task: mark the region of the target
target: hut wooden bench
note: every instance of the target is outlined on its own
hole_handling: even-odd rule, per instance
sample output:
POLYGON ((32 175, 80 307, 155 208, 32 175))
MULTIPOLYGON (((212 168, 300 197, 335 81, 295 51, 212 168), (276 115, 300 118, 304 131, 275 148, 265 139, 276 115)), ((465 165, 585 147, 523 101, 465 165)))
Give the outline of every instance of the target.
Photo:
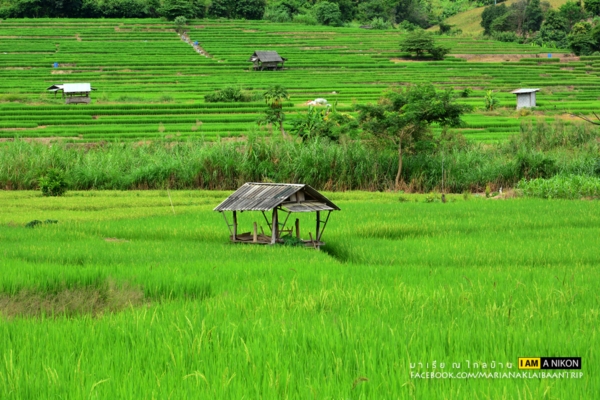
POLYGON ((332 211, 337 211, 341 209, 316 190, 308 185, 302 184, 270 183, 246 183, 213 210, 223 214, 226 223, 230 231, 230 239, 232 243, 269 244, 283 243, 282 234, 287 234, 291 237, 295 236, 297 241, 307 247, 318 249, 325 244, 321 239, 332 211), (259 233, 255 221, 252 232, 238 233, 238 219, 237 213, 246 211, 260 211, 271 232, 268 236, 262 229, 259 233), (289 228, 287 224, 291 213, 316 212, 315 234, 309 233, 309 239, 301 239, 300 234, 300 228, 299 219, 296 219, 294 225, 289 228), (232 222, 230 223, 226 215, 227 210, 232 212, 232 222), (271 217, 270 221, 267 215, 270 211, 271 217), (280 213, 285 214, 284 218, 280 217, 280 213), (326 216, 321 216, 326 212, 326 216))

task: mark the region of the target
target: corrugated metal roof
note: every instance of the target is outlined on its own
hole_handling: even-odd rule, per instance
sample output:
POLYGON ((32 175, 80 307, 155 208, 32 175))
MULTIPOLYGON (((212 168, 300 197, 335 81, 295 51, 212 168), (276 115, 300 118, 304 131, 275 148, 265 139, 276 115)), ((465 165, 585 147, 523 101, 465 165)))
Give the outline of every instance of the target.
POLYGON ((91 92, 92 88, 90 83, 68 83, 63 85, 63 89, 64 93, 72 93, 87 92, 91 92))
POLYGON ((294 194, 302 190, 307 198, 304 200, 293 203, 288 203, 283 206, 292 211, 289 207, 298 207, 296 212, 302 212, 326 210, 340 210, 337 206, 324 196, 308 185, 300 184, 268 183, 246 183, 215 208, 214 211, 266 211, 271 210, 285 202, 294 194))
POLYGON ((331 211, 336 210, 325 203, 314 201, 306 201, 308 202, 293 203, 283 204, 283 207, 292 212, 304 212, 325 211, 331 211))
POLYGON ((255 61, 256 57, 259 61, 264 62, 281 62, 286 61, 275 51, 255 51, 253 55, 249 60, 250 61, 255 61))
POLYGON ((529 93, 536 92, 540 90, 539 88, 521 88, 523 89, 518 89, 511 92, 511 93, 516 94, 529 93))

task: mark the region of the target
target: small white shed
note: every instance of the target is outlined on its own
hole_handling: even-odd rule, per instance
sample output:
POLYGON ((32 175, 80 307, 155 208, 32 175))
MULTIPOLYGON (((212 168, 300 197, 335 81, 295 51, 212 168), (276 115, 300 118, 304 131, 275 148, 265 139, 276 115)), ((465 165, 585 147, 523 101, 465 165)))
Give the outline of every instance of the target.
POLYGON ((90 92, 97 89, 92 88, 90 83, 67 83, 61 84, 53 85, 46 90, 54 93, 61 92, 66 104, 77 104, 81 103, 88 104, 90 103, 90 92))
POLYGON ((536 107, 536 93, 541 89, 521 88, 523 89, 518 89, 511 92, 511 93, 516 94, 517 98, 517 104, 516 109, 536 107))

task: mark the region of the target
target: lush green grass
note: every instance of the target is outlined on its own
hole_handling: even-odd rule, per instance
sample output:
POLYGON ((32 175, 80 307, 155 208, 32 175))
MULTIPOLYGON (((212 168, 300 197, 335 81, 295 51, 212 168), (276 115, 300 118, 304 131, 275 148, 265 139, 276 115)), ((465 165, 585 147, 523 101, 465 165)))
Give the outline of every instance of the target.
POLYGON ((383 31, 247 21, 192 21, 189 26, 189 38, 198 41, 210 57, 198 53, 172 30, 172 24, 159 20, 113 20, 41 19, 3 21, 0 30, 0 138, 22 137, 60 137, 72 141, 95 141, 118 138, 124 140, 154 139, 166 136, 182 137, 203 135, 209 141, 218 137, 246 135, 249 126, 253 126, 264 106, 261 102, 241 105, 204 103, 204 95, 231 85, 259 92, 273 84, 281 84, 289 89, 292 101, 286 106, 289 116, 285 126, 289 128, 297 112, 305 112, 307 100, 324 97, 331 102, 338 101, 339 111, 352 111, 354 103, 374 102, 390 85, 430 82, 441 88, 473 89, 471 97, 460 100, 482 109, 485 90, 495 90, 504 108, 502 116, 486 114, 479 110, 465 118, 464 134, 476 140, 488 142, 504 140, 517 130, 521 117, 514 111, 515 99, 511 91, 520 87, 539 87, 538 105, 546 116, 568 112, 590 112, 595 110, 598 65, 593 60, 546 63, 546 54, 560 50, 498 42, 470 37, 438 37, 440 43, 451 48, 453 54, 484 55, 529 55, 523 62, 467 62, 451 57, 444 61, 391 62, 405 56, 398 49, 404 34, 396 30, 383 31), (51 85, 65 82, 91 82, 96 89, 91 105, 67 105, 44 90, 51 85), (254 50, 275 49, 288 59, 285 71, 251 72, 248 59, 254 50), (51 68, 54 62, 59 63, 59 68, 51 68))
MULTIPOLYGON (((64 198, 43 198, 35 192, 0 192, 0 309, 4 316, 0 320, 0 398, 16 398, 506 398, 537 399, 592 398, 598 391, 598 313, 599 307, 597 233, 600 226, 600 203, 591 201, 489 200, 449 196, 449 203, 426 202, 426 195, 408 196, 402 203, 395 194, 354 192, 328 194, 343 210, 334 214, 326 231, 323 251, 227 244, 227 230, 221 216, 211 210, 228 194, 224 192, 90 192, 71 192, 64 198), (451 371, 451 363, 461 363, 460 372, 509 372, 505 364, 523 356, 582 356, 583 379, 411 379, 410 371, 432 371, 433 361, 451 371), (33 219, 59 219, 59 223, 26 230, 22 225, 33 219), (80 299, 91 292, 95 299, 80 299), (16 309, 28 315, 14 316, 16 309)), ((262 224, 262 216, 243 213, 242 231, 254 220, 262 224)), ((312 215, 301 215, 303 237, 313 226, 312 215)))
POLYGON ((553 198, 568 199, 579 199, 583 198, 594 199, 600 198, 600 179, 595 177, 572 175, 557 175, 550 179, 537 179, 519 182, 518 187, 523 191, 526 196, 551 199, 553 198))

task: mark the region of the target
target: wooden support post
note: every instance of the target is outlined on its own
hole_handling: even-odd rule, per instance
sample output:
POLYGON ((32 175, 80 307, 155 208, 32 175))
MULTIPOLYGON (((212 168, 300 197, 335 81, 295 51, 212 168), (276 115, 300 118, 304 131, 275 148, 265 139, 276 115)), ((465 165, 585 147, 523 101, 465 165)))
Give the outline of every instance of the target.
POLYGON ((255 221, 253 224, 253 242, 256 243, 257 241, 257 224, 255 221))
POLYGON ((327 225, 329 218, 331 214, 331 211, 328 211, 328 213, 323 225, 321 229, 318 238, 317 236, 317 241, 321 242, 321 237, 327 225))
POLYGON ((236 211, 233 211, 233 232, 232 241, 235 242, 236 242, 237 230, 237 216, 236 211))
POLYGON ((300 223, 298 217, 295 221, 295 225, 296 237, 298 239, 300 239, 300 223))
POLYGON ((231 226, 228 221, 226 217, 226 213, 221 211, 220 213, 222 214, 227 225, 231 235, 233 235, 233 230, 232 232, 231 226))
POLYGON ((277 208, 273 208, 272 221, 272 232, 271 245, 275 244, 278 237, 278 219, 277 208))
POLYGON ((321 223, 320 216, 320 211, 316 211, 316 230, 315 239, 318 241, 320 237, 320 221, 321 223))
POLYGON ((309 232, 310 241, 313 246, 313 248, 317 249, 316 243, 313 239, 312 234, 313 233, 309 232))

